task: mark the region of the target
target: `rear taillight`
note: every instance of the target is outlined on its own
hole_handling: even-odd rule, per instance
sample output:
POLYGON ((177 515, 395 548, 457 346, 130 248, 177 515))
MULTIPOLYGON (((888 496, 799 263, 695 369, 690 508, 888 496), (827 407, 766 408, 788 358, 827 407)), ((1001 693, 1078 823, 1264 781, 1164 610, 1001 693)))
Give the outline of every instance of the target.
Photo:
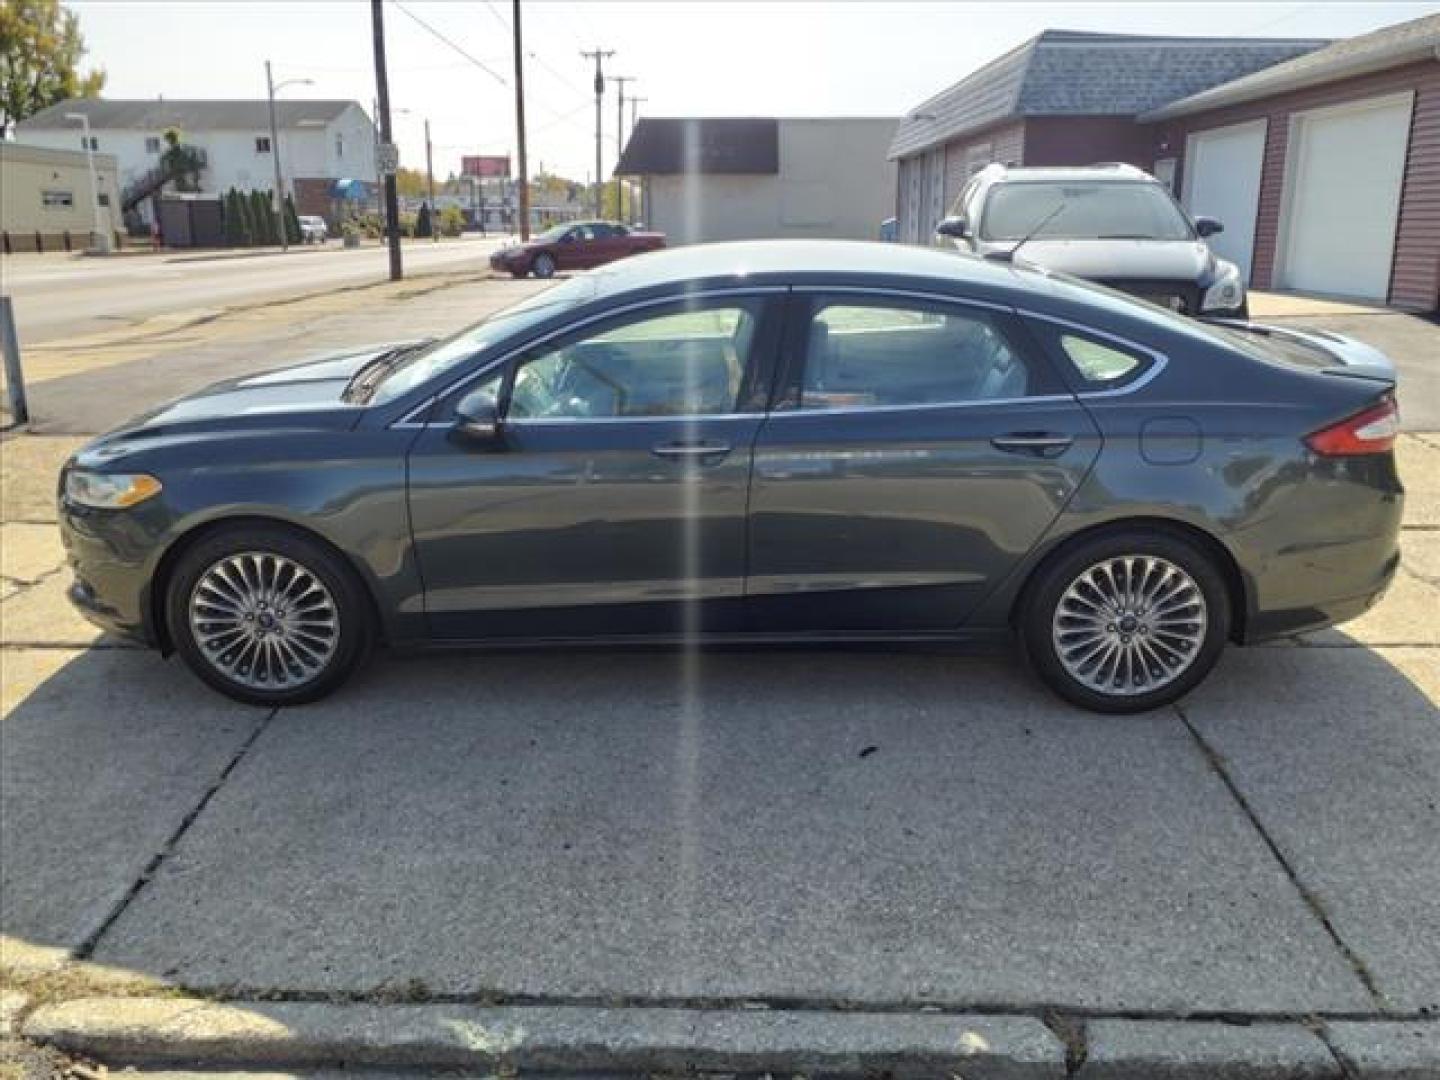
POLYGON ((1304 441, 1316 453, 1325 456, 1346 456, 1385 453, 1391 451, 1400 430, 1398 407, 1392 395, 1387 394, 1379 403, 1308 436, 1304 441))

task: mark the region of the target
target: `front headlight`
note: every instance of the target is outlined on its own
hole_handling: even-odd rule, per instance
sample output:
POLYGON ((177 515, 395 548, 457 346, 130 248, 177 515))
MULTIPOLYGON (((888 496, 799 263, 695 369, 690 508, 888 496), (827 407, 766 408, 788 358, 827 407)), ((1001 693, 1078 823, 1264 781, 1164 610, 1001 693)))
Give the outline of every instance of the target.
POLYGON ((1219 276, 1206 290, 1202 299, 1201 311, 1232 310, 1241 307, 1245 298, 1245 289, 1238 266, 1223 260, 1217 260, 1220 271, 1219 276))
POLYGON ((121 509, 131 507, 149 499, 163 490, 161 482, 149 474, 119 474, 93 472, 81 469, 72 469, 66 474, 65 497, 69 502, 82 506, 100 509, 121 509))

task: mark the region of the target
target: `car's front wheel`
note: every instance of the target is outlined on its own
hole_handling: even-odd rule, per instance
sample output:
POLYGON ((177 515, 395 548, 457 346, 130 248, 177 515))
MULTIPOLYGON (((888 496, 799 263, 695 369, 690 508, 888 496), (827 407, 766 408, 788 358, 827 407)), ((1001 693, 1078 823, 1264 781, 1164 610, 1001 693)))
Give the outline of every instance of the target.
POLYGON ((205 537, 183 553, 170 577, 166 598, 166 617, 171 640, 189 667, 212 687, 242 702, 268 706, 298 704, 322 698, 344 682, 369 652, 373 634, 363 588, 350 567, 324 545, 304 535, 278 527, 241 525, 205 537))
POLYGON ((554 257, 546 253, 542 253, 534 259, 533 272, 537 278, 547 279, 553 276, 556 269, 556 265, 554 257))
POLYGON ((1230 606, 1226 582, 1211 556, 1191 541, 1171 533, 1119 529, 1084 541, 1043 565, 1029 588, 1019 627, 1026 654, 1042 679, 1060 696, 1083 707, 1106 713, 1135 713, 1173 703, 1200 683, 1217 661, 1229 634, 1230 606))

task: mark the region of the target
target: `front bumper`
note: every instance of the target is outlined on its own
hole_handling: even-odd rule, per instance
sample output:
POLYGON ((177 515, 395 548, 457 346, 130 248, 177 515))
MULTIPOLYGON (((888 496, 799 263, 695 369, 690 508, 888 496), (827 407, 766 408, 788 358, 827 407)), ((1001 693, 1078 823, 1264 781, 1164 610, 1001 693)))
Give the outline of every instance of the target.
POLYGON ((149 646, 157 646, 159 639, 150 600, 150 585, 158 537, 143 507, 127 511, 102 511, 73 506, 62 498, 59 503, 58 525, 73 579, 67 593, 68 599, 86 619, 106 631, 149 646))

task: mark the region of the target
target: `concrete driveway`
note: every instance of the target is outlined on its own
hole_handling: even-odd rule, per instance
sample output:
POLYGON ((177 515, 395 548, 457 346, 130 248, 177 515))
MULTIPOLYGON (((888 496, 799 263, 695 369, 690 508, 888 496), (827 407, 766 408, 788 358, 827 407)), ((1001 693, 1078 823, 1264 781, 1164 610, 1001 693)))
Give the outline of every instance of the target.
MULTIPOLYGON (((1440 1007, 1440 742, 1440 439, 1406 437, 1402 465, 1412 490, 1401 577, 1383 605, 1344 631, 1231 654, 1185 706, 1129 720, 1102 719, 1056 704, 1010 657, 969 658, 938 650, 473 655, 383 660, 342 695, 314 707, 266 712, 234 705, 202 689, 178 664, 101 639, 63 604, 65 576, 42 485, 6 506, 3 623, 4 929, 8 958, 72 954, 214 992, 524 998, 552 1001, 765 1001, 1006 1007, 1039 1004, 1101 1013, 1420 1016, 1440 1007)), ((29 437, 4 443, 6 472, 46 470, 71 441, 29 437)))
MULTIPOLYGON (((1402 1021, 1435 1043, 1440 999, 1440 449, 1440 435, 1407 434, 1399 451, 1409 498, 1400 577, 1378 609, 1342 630, 1228 654, 1210 680, 1180 707, 1117 721, 1059 705, 1010 656, 966 657, 943 650, 812 650, 473 655, 381 660, 338 697, 307 709, 257 711, 215 697, 173 662, 102 639, 68 610, 51 503, 55 470, 79 436, 12 436, 4 442, 0 657, 3 676, 0 957, 11 972, 52 970, 74 958, 224 999, 687 1008, 1003 1012, 1089 1026, 1092 1055, 1105 1024, 1204 1018, 1321 1025, 1332 1048, 1349 1022, 1402 1021)), ((471 307, 489 286, 459 284, 412 303, 471 307)), ((120 381, 124 364, 91 373, 120 381)))

